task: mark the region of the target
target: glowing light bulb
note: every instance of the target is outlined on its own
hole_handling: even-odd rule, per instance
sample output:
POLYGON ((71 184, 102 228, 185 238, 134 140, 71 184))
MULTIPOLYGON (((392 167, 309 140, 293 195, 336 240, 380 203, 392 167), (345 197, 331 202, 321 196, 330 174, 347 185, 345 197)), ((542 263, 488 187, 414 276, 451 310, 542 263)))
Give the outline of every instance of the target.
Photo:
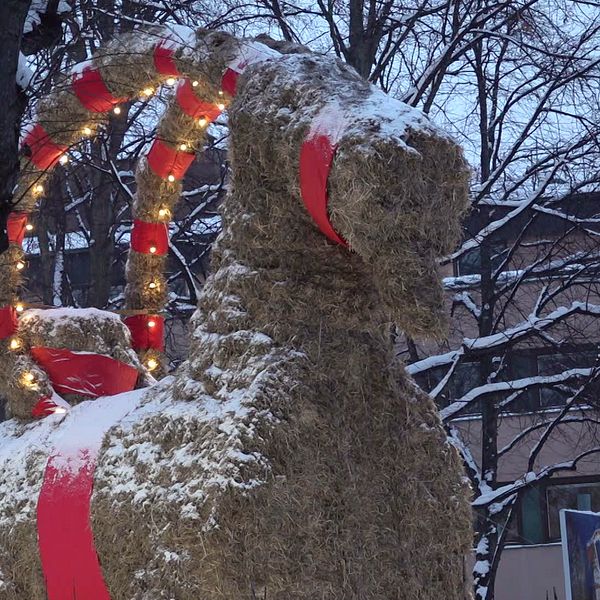
POLYGON ((35 375, 31 372, 25 372, 23 375, 23 379, 26 383, 27 384, 32 384, 35 378, 35 375))
POLYGON ((22 261, 18 261, 16 264, 16 269, 19 270, 23 270, 25 267, 26 266, 24 262, 22 261))
POLYGON ((32 224, 28 223, 27 223, 25 227, 26 230, 29 231, 33 231, 34 227, 32 224))
POLYGON ((156 282, 153 281, 149 283, 148 286, 149 289, 156 289, 158 287, 156 282))
POLYGON ((175 182, 175 176, 171 174, 167 177, 168 181, 172 183, 175 182))
POLYGON ((150 246, 149 250, 150 254, 154 254, 158 251, 157 250, 156 246, 150 246))
POLYGON ((159 217, 164 218, 164 217, 168 217, 170 215, 170 211, 168 209, 162 208, 158 210, 158 213, 159 217))
POLYGON ((41 185, 36 185, 33 190, 35 194, 42 194, 44 191, 44 187, 41 185))
POLYGON ((207 124, 207 119, 203 117, 198 120, 198 124, 202 127, 206 126, 207 124))
POLYGON ((69 162, 69 158, 68 155, 64 154, 59 158, 59 162, 61 165, 65 165, 69 162))
POLYGON ((158 361, 152 358, 147 361, 147 366, 150 371, 151 371, 155 370, 158 366, 158 361))
POLYGON ((224 94, 223 90, 219 90, 218 93, 219 96, 223 96, 224 94))
POLYGON ((17 313, 22 313, 24 310, 24 306, 22 303, 18 303, 15 305, 15 309, 17 313))
POLYGON ((142 89, 142 95, 146 96, 150 96, 153 95, 154 91, 154 88, 150 87, 149 87, 142 89))
POLYGON ((180 151, 184 151, 183 152, 187 151, 188 147, 189 146, 185 143, 181 143, 179 147, 180 151))
POLYGON ((197 87, 199 85, 199 81, 195 80, 191 82, 193 87, 197 87))
POLYGON ((82 129, 82 133, 86 136, 88 136, 92 135, 93 132, 91 128, 86 126, 82 129))
POLYGON ((147 324, 149 328, 154 328, 156 326, 156 322, 153 320, 149 320, 147 324))
POLYGON ((118 115, 121 114, 122 111, 120 107, 118 106, 113 109, 114 114, 118 115))
POLYGON ((12 338, 10 341, 10 349, 13 350, 18 350, 22 345, 21 340, 18 338, 12 338))
POLYGON ((225 110, 225 104, 221 103, 218 103, 217 106, 217 108, 221 111, 225 110))
POLYGON ((172 77, 170 77, 166 79, 166 85, 172 86, 176 83, 176 79, 172 77))

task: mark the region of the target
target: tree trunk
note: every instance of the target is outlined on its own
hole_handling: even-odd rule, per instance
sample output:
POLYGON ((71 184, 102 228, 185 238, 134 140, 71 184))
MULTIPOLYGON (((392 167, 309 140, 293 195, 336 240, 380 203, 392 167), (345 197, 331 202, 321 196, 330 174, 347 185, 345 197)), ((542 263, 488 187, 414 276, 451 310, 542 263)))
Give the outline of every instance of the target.
POLYGON ((16 78, 24 23, 32 0, 4 0, 0 5, 0 67, 0 129, 0 252, 4 252, 8 247, 8 240, 6 228, 6 221, 13 204, 13 190, 17 181, 18 169, 18 145, 20 120, 26 105, 26 95, 17 87, 16 78))

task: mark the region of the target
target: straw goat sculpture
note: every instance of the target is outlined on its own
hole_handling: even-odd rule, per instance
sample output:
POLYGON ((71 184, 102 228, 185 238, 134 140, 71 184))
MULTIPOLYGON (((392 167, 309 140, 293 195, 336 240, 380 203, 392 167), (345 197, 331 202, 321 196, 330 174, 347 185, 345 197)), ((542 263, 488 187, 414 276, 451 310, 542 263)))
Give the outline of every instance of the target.
MULTIPOLYGON (((269 599, 276 600, 463 600, 465 593, 463 562, 471 545, 469 497, 457 452, 449 446, 432 401, 416 387, 394 355, 390 332, 394 322, 410 335, 443 335, 442 291, 435 260, 456 244, 466 203, 468 170, 459 147, 416 110, 385 96, 340 61, 266 39, 242 41, 226 34, 200 30, 187 48, 171 47, 170 61, 205 113, 185 111, 175 98, 157 129, 163 144, 188 152, 200 147, 211 106, 229 105, 231 182, 223 208, 223 231, 213 250, 213 267, 194 314, 189 358, 175 374, 139 394, 135 405, 105 433, 98 455, 90 511, 95 548, 107 592, 80 598, 127 600, 269 599)), ((51 437, 89 412, 131 400, 117 396, 77 405, 67 414, 24 425, 14 420, 0 426, 0 478, 11 483, 0 498, 0 600, 44 600, 49 573, 38 557, 35 512, 51 437), (47 444, 31 443, 19 459, 3 454, 3 443, 43 439, 47 444)), ((169 47, 152 37, 156 31, 114 39, 92 60, 114 98, 123 99, 159 85, 169 73, 155 71, 169 47)), ((127 307, 152 314, 161 310, 165 299, 164 256, 131 250, 128 265, 127 307)), ((176 177, 157 173, 149 159, 140 160, 133 218, 158 224, 171 214, 182 187, 176 177)), ((84 109, 64 90, 41 103, 38 119, 55 142, 68 146, 100 117, 84 109)), ((23 202, 32 206, 42 171, 24 165, 23 202)), ((25 401, 15 392, 10 405, 25 401)))

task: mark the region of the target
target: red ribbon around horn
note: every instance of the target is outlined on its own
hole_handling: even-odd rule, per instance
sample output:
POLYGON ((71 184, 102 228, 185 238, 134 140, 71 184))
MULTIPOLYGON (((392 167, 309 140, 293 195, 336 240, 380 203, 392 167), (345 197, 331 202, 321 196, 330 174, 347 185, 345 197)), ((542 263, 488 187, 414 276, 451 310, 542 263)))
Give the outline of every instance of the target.
POLYGON ((204 118, 209 122, 214 121, 222 112, 215 103, 207 103, 199 99, 194 92, 192 83, 188 78, 179 84, 176 94, 177 100, 182 111, 189 116, 196 119, 204 118))
POLYGON ((18 323, 17 312, 13 306, 5 306, 0 308, 0 339, 5 339, 15 334, 18 327, 18 323))
POLYGON ((9 213, 7 221, 7 233, 9 242, 17 245, 21 245, 24 239, 26 231, 26 227, 28 219, 28 213, 23 211, 14 211, 9 213))
POLYGON ((85 67, 82 72, 73 74, 72 86, 74 93, 82 105, 91 112, 100 113, 108 112, 116 105, 127 100, 127 97, 114 97, 107 87, 99 70, 89 67, 85 67))
POLYGON ((136 384, 139 372, 133 367, 106 355, 90 353, 74 352, 63 348, 31 347, 31 356, 35 361, 47 374, 53 387, 58 394, 77 394, 93 398, 101 396, 109 396, 133 390, 136 384))
POLYGON ((127 317, 124 321, 131 333, 132 341, 132 345, 135 350, 140 350, 155 349, 161 351, 165 349, 164 336, 164 318, 157 315, 151 315, 141 314, 127 317))
POLYGON ((240 74, 232 69, 228 67, 223 75, 221 82, 221 88, 231 96, 235 96, 237 91, 237 81, 240 74))
POLYGON ((168 252, 169 244, 168 227, 166 223, 151 223, 135 219, 131 233, 131 248, 136 252, 144 254, 152 254, 158 256, 166 255, 168 252))
POLYGON ((153 57, 154 65, 157 72, 162 75, 168 76, 179 77, 180 73, 174 59, 175 51, 163 42, 162 42, 155 47, 153 57))
POLYGON ((195 158, 195 153, 184 151, 178 151, 172 146, 157 138, 154 142, 147 156, 148 163, 153 172, 159 177, 166 179, 170 174, 177 180, 182 179, 195 158))
POLYGON ((39 170, 46 170, 54 166, 59 159, 67 150, 67 146, 54 143, 46 131, 41 124, 38 123, 32 127, 23 140, 21 148, 24 149, 29 148, 29 159, 39 170))

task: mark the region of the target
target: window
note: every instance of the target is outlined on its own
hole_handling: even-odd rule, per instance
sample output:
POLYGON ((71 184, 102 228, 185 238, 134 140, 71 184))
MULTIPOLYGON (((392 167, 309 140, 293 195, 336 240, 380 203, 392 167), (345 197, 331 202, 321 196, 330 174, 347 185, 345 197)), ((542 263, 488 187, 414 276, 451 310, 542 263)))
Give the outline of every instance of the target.
POLYGON ((600 512, 600 481, 584 482, 577 480, 569 481, 563 479, 561 483, 550 483, 525 489, 521 494, 518 506, 508 527, 507 544, 539 544, 556 542, 560 540, 560 531, 559 512, 563 509, 570 509, 600 512))
MULTIPOLYGON (((481 249, 478 247, 466 252, 458 258, 456 265, 457 276, 463 275, 480 274, 482 270, 481 261, 481 249)), ((496 270, 501 264, 508 250, 504 243, 494 243, 491 248, 491 264, 492 270, 496 270)))
MULTIPOLYGON (((558 354, 542 354, 531 351, 516 351, 510 354, 507 361, 508 365, 505 372, 501 373, 501 379, 507 381, 536 376, 545 376, 554 375, 573 368, 591 368, 597 364, 597 352, 584 350, 577 352, 558 354)), ((517 400, 507 407, 508 412, 533 412, 540 409, 563 406, 567 397, 567 392, 561 390, 559 386, 542 385, 526 389, 517 400)))
POLYGON ((600 482, 587 483, 556 485, 548 486, 546 490, 546 496, 548 519, 548 537, 550 541, 556 540, 560 540, 559 510, 564 509, 583 510, 596 512, 600 511, 600 482))
MULTIPOLYGON (((578 368, 588 368, 596 365, 596 352, 581 352, 574 354, 557 354, 541 355, 538 358, 538 371, 539 375, 550 375, 559 373, 569 369, 578 368)), ((546 386, 540 389, 540 404, 542 408, 565 405, 566 395, 557 387, 546 386)))
MULTIPOLYGON (((470 390, 479 385, 479 363, 475 362, 468 362, 457 365, 451 378, 443 392, 436 399, 437 408, 443 408, 460 398, 470 390)), ((417 384, 428 392, 432 391, 443 378, 450 367, 449 365, 442 367, 437 367, 430 370, 425 373, 419 374, 415 377, 417 384)), ((480 402, 474 402, 461 414, 475 414, 481 412, 480 402)))
MULTIPOLYGON (((536 355, 532 353, 521 353, 515 352, 509 355, 507 372, 504 374, 503 379, 513 380, 526 378, 537 375, 538 364, 536 355)), ((539 389, 535 387, 523 390, 523 391, 517 400, 507 407, 509 412, 531 412, 539 409, 539 389)))

